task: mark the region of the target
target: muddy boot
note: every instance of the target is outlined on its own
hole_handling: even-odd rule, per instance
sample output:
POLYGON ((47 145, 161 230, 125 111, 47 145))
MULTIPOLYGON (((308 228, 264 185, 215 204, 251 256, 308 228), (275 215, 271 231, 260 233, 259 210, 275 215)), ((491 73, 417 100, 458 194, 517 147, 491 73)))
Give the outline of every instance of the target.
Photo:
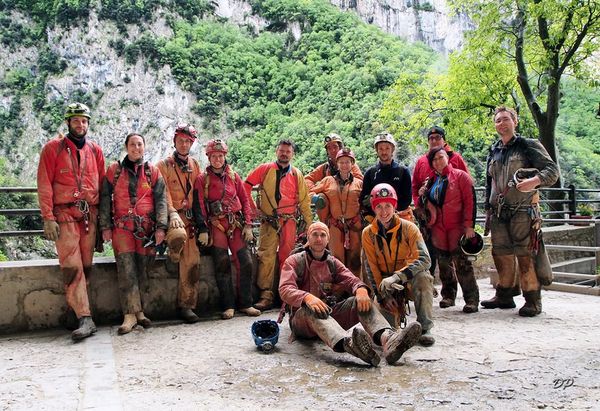
POLYGON ((118 334, 121 335, 126 334, 132 331, 133 329, 137 324, 137 320, 135 314, 125 314, 124 316, 124 320, 121 326, 119 326, 118 330, 118 334))
POLYGON ((221 319, 226 320, 230 319, 234 317, 234 309, 231 308, 226 310, 221 314, 221 319))
POLYGON ((506 288, 497 286, 496 291, 496 295, 492 299, 488 300, 481 301, 482 307, 486 309, 495 309, 493 308, 508 309, 515 308, 516 306, 512 294, 512 288, 506 288))
POLYGON ((179 308, 178 313, 179 317, 183 319, 186 323, 191 324, 196 323, 200 321, 200 318, 191 310, 193 309, 185 308, 179 308))
POLYGON ((387 363, 391 365, 397 362, 406 351, 417 343, 421 334, 421 325, 417 322, 413 322, 407 326, 404 330, 399 331, 387 330, 382 334, 381 341, 382 342, 384 355, 387 363))
POLYGON ((137 324, 141 325, 144 328, 148 328, 152 326, 152 323, 150 319, 148 319, 142 311, 136 313, 137 324))
POLYGON ((427 347, 432 346, 435 342, 435 338, 434 338, 429 330, 425 330, 421 332, 421 334, 418 339, 418 343, 422 346, 427 347))
POLYGON ((211 251, 211 253, 214 265, 214 272, 215 278, 219 292, 221 309, 223 310, 221 317, 223 319, 228 319, 234 317, 232 312, 230 316, 226 313, 235 306, 235 293, 232 278, 231 267, 231 263, 228 250, 223 248, 214 246, 211 251))
POLYGON ((465 313, 473 313, 478 312, 478 302, 467 302, 463 308, 462 312, 463 311, 465 313))
POLYGON ((443 298, 439 303, 439 307, 443 309, 446 308, 453 306, 455 306, 455 300, 453 299, 447 298, 443 298))
POLYGON ((259 310, 253 307, 247 307, 249 308, 244 308, 239 310, 239 311, 244 313, 248 316, 260 316, 262 312, 259 310))
POLYGON ((73 331, 79 328, 79 320, 76 315, 74 311, 70 308, 68 308, 66 312, 62 315, 61 316, 59 320, 61 324, 63 324, 67 330, 73 331))
POLYGON ((519 283, 517 281, 517 285, 516 283, 511 289, 511 292, 512 296, 517 296, 521 294, 521 288, 519 283))
POLYGON ((357 328, 353 329, 352 337, 348 337, 344 338, 343 343, 344 350, 348 353, 358 358, 371 365, 376 366, 380 363, 380 357, 373 349, 368 334, 363 329, 357 328))
POLYGON ((259 303, 254 304, 254 308, 259 310, 263 312, 272 308, 274 306, 273 305, 272 301, 265 298, 261 298, 258 302, 259 303))
POLYGON ((541 291, 539 290, 532 291, 524 291, 523 295, 525 299, 525 303, 523 307, 519 311, 520 316, 528 317, 532 317, 538 315, 542 312, 541 291))
POLYGON ((90 316, 84 316, 79 319, 79 328, 73 331, 71 336, 74 341, 78 341, 88 337, 97 331, 97 329, 95 324, 90 316))

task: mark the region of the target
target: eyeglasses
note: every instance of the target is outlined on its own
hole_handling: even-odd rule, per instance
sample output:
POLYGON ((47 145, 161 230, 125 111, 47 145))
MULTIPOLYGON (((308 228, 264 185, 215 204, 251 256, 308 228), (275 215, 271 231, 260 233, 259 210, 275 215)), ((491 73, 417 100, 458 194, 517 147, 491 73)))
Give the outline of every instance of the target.
POLYGON ((441 135, 437 134, 432 134, 428 136, 428 140, 439 140, 443 138, 441 135))

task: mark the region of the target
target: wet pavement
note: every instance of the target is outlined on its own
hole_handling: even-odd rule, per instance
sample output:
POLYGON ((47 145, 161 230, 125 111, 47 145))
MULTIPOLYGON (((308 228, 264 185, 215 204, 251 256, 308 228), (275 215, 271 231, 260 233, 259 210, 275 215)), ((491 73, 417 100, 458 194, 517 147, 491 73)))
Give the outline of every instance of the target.
MULTIPOLYGON (((434 302, 436 344, 431 348, 413 347, 393 367, 383 361, 378 367, 369 367, 348 354, 339 354, 317 341, 288 343, 289 329, 285 320, 275 353, 265 355, 257 350, 250 335, 250 327, 255 319, 239 315, 228 321, 205 321, 192 325, 177 323, 160 323, 148 330, 138 329, 126 336, 117 336, 117 327, 100 327, 97 335, 73 345, 66 330, 55 330, 0 337, 0 409, 71 410, 105 409, 141 410, 164 409, 191 410, 253 410, 266 409, 299 410, 428 409, 476 409, 509 410, 539 409, 600 410, 600 298, 595 296, 543 291, 543 313, 534 319, 517 316, 517 310, 485 310, 469 315, 462 313, 462 301, 457 298, 457 306, 442 310, 438 306, 439 296, 434 302)), ((486 279, 479 282, 482 299, 490 298, 494 292, 486 279)), ((277 311, 271 311, 258 318, 276 319, 277 311)), ((517 308, 523 304, 523 297, 516 297, 517 308)))

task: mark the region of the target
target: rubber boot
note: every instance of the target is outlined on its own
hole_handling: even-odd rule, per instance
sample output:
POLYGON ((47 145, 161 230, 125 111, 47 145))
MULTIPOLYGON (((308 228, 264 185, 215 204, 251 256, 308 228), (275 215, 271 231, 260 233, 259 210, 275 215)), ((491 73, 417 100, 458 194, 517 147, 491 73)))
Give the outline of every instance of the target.
POLYGON ((344 350, 348 353, 356 357, 373 366, 377 366, 380 362, 380 357, 374 350, 371 344, 368 334, 362 329, 355 327, 353 330, 352 337, 344 337, 343 344, 344 350))
POLYGON ((491 309, 497 308, 504 309, 509 309, 517 307, 516 306, 512 295, 513 287, 508 288, 497 286, 496 291, 496 295, 492 299, 488 300, 481 301, 482 308, 491 309))
POLYGON ((137 324, 141 325, 144 328, 148 328, 152 326, 152 323, 150 319, 146 317, 144 313, 141 311, 135 314, 136 316, 137 324))
POLYGON ((226 311, 234 308, 235 302, 234 290, 233 285, 231 269, 231 263, 228 250, 220 247, 212 247, 211 253, 213 258, 215 278, 220 296, 220 301, 223 312, 222 318, 226 311))
POLYGON ((261 314, 260 310, 252 307, 252 282, 253 264, 251 254, 247 247, 242 247, 237 253, 236 255, 239 266, 238 279, 239 277, 238 302, 238 307, 240 307, 240 311, 244 312, 250 316, 257 316, 261 314))
POLYGON ((427 347, 432 346, 435 342, 435 338, 434 338, 429 330, 424 330, 418 339, 418 343, 422 346, 427 347))
POLYGON ((534 290, 532 291, 524 291, 523 295, 525 299, 525 303, 523 307, 521 307, 519 311, 519 315, 525 317, 533 317, 539 315, 542 311, 541 294, 541 290, 534 290))
POLYGON ((413 322, 401 331, 387 330, 382 334, 381 341, 383 346, 383 350, 386 361, 389 365, 396 363, 406 351, 417 343, 421 335, 421 325, 417 322, 413 322))
POLYGON ((123 322, 121 326, 119 326, 118 330, 118 334, 121 335, 126 334, 132 331, 137 324, 136 314, 126 314, 125 313, 123 322))
POLYGON ((190 324, 196 323, 200 321, 200 318, 189 308, 180 308, 178 311, 179 316, 187 323, 190 324))
POLYGON ((447 308, 455 305, 455 301, 457 290, 457 279, 453 262, 448 252, 439 251, 439 273, 442 284, 441 294, 442 298, 439 304, 440 308, 447 308))
POLYGON ((95 333, 97 329, 95 324, 90 316, 84 316, 79 319, 79 327, 73 331, 71 336, 74 341, 78 341, 88 337, 95 333))

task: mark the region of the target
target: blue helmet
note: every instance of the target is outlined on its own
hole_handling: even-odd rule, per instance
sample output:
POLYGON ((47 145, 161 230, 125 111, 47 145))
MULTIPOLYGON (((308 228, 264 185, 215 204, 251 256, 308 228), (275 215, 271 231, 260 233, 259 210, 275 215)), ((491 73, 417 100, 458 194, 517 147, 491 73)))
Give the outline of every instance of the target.
POLYGON ((274 320, 258 320, 253 323, 251 328, 252 336, 257 347, 265 353, 271 353, 274 349, 279 337, 279 326, 274 320))

